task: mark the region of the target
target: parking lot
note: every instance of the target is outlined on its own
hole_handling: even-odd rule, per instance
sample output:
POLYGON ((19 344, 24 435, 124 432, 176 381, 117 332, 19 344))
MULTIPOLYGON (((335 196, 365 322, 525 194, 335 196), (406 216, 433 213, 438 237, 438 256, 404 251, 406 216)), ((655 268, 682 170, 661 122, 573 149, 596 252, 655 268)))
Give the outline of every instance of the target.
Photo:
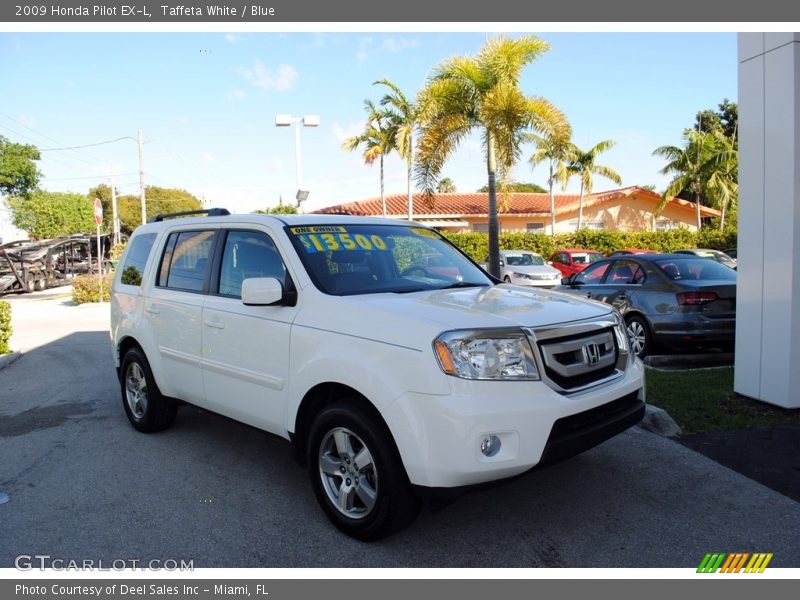
POLYGON ((473 493, 436 512, 425 511, 409 529, 378 543, 365 544, 343 536, 327 520, 314 500, 306 472, 297 466, 285 441, 190 406, 181 409, 174 429, 148 436, 131 429, 123 411, 110 350, 107 304, 74 306, 62 290, 11 298, 15 332, 11 345, 24 355, 0 371, 0 489, 10 500, 0 506, 0 567, 12 567, 18 554, 46 554, 66 560, 193 560, 196 567, 696 567, 706 552, 774 552, 771 567, 800 567, 800 504, 663 437, 635 428, 585 454, 491 490, 473 493))

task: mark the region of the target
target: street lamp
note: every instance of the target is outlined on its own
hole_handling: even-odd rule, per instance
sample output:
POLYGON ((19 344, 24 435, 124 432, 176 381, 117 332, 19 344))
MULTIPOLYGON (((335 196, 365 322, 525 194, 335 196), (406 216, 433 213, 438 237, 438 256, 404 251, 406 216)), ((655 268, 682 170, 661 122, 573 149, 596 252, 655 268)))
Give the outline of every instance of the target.
POLYGON ((280 114, 275 116, 275 123, 276 127, 287 127, 295 125, 295 150, 297 191, 296 195, 297 205, 299 209, 301 203, 307 199, 309 193, 308 190, 303 190, 301 167, 301 155, 300 124, 304 127, 318 127, 320 123, 320 117, 317 115, 294 116, 285 114, 280 114))

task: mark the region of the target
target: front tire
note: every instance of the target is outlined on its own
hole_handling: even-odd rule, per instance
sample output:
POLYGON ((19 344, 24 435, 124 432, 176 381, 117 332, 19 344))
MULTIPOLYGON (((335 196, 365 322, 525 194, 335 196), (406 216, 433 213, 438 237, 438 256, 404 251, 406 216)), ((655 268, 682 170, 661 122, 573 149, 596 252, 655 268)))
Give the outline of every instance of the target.
POLYGON ((362 541, 373 541, 391 534, 409 525, 418 515, 420 503, 411 487, 398 453, 385 426, 366 413, 344 405, 334 405, 323 410, 314 421, 309 437, 308 460, 312 488, 321 507, 333 524, 344 533, 362 541))
POLYGON ((636 354, 639 358, 644 358, 652 351, 653 345, 653 341, 648 324, 642 317, 633 315, 626 319, 626 327, 631 351, 636 354))
POLYGON ((121 363, 120 380, 123 405, 127 416, 133 427, 142 432, 149 433, 163 430, 171 426, 176 418, 177 406, 175 402, 161 394, 155 382, 148 362, 141 349, 134 347, 126 352, 121 363))

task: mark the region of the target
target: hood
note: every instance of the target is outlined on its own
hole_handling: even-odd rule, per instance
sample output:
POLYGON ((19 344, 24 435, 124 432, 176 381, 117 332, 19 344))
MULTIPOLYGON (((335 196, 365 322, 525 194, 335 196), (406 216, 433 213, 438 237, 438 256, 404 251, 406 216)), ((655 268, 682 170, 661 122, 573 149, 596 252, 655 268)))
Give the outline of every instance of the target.
POLYGON ((296 323, 413 348, 429 347, 432 340, 440 333, 447 330, 475 328, 538 327, 593 318, 609 314, 612 309, 607 305, 559 293, 502 284, 490 287, 475 287, 415 292, 406 294, 388 293, 347 296, 326 296, 318 299, 327 306, 311 311, 303 311, 296 323), (312 314, 317 322, 306 321, 312 314))

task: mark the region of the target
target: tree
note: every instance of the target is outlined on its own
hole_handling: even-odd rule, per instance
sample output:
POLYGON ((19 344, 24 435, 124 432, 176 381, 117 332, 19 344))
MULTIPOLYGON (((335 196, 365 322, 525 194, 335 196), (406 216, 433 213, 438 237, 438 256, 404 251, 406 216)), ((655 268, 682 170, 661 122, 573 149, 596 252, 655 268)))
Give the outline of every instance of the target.
MULTIPOLYGON (((510 192, 533 193, 544 193, 548 191, 538 184, 529 182, 516 182, 510 181, 505 186, 505 190, 510 192)), ((479 193, 488 193, 488 185, 484 185, 476 191, 479 193)))
POLYGON ((390 116, 388 112, 377 108, 371 100, 365 100, 365 108, 367 112, 367 121, 364 130, 361 134, 345 139, 341 146, 346 150, 354 151, 360 147, 364 148, 362 156, 366 164, 370 165, 379 159, 380 167, 380 191, 383 217, 387 217, 387 210, 385 198, 384 169, 384 157, 394 149, 395 131, 389 122, 390 116))
POLYGON ((387 79, 375 81, 373 85, 383 85, 389 90, 379 102, 389 111, 389 124, 392 130, 393 140, 393 149, 407 162, 407 197, 408 219, 413 220, 413 189, 412 184, 414 160, 414 130, 417 124, 418 112, 417 106, 408 99, 398 86, 387 79))
POLYGON ((591 193, 593 188, 593 175, 598 175, 609 179, 618 185, 622 183, 620 175, 613 168, 595 164, 598 155, 614 146, 615 142, 611 140, 603 140, 587 151, 583 151, 573 144, 572 148, 569 153, 569 163, 566 170, 568 175, 577 175, 580 179, 579 212, 577 230, 581 230, 582 224, 584 193, 591 193))
POLYGON ((298 210, 297 207, 291 204, 283 204, 281 197, 279 200, 279 205, 265 209, 258 209, 254 211, 254 214, 298 214, 298 210))
POLYGON ((738 121, 738 104, 725 98, 718 106, 718 110, 708 109, 697 113, 693 129, 707 133, 711 133, 718 131, 731 140, 732 140, 734 148, 738 147, 737 139, 738 121))
POLYGON ((445 177, 438 182, 437 187, 437 193, 455 193, 457 190, 455 185, 453 181, 449 177, 445 177))
MULTIPOLYGON (((145 190, 146 198, 146 215, 148 220, 159 214, 203 209, 202 202, 188 191, 182 189, 166 188, 155 186, 147 186, 145 190)), ((120 221, 120 230, 129 235, 141 222, 141 205, 139 195, 125 195, 117 198, 118 202, 118 214, 120 221)))
POLYGON ((47 239, 77 233, 84 233, 93 231, 95 227, 93 202, 82 194, 55 192, 49 192, 37 189, 25 195, 7 197, 7 203, 11 211, 14 226, 27 232, 31 239, 47 239))
POLYGON ((418 97, 418 114, 420 129, 416 170, 417 182, 427 195, 432 194, 444 164, 469 133, 476 130, 481 133, 485 150, 488 181, 489 247, 489 272, 499 277, 499 229, 496 182, 497 171, 508 174, 519 156, 525 130, 531 129, 543 134, 568 135, 569 127, 563 114, 552 104, 544 98, 525 96, 519 88, 521 70, 549 48, 547 43, 530 34, 515 39, 502 36, 487 41, 476 56, 456 56, 445 61, 436 67, 418 97))
POLYGON ((715 132, 713 145, 710 158, 707 162, 708 177, 704 193, 708 200, 721 211, 719 226, 720 230, 724 230, 726 213, 729 208, 736 208, 738 200, 738 153, 735 149, 735 140, 719 132, 715 132))
POLYGON ((548 161, 548 188, 550 204, 551 230, 551 236, 556 234, 556 213, 553 187, 557 181, 564 190, 568 179, 567 161, 570 160, 571 152, 574 146, 567 137, 544 136, 533 134, 528 139, 534 143, 536 149, 529 160, 533 167, 545 161, 548 161))
POLYGON ((684 147, 670 146, 662 146, 653 151, 653 155, 660 156, 668 160, 667 165, 659 172, 666 175, 675 175, 668 185, 656 207, 655 213, 660 212, 669 200, 684 191, 690 193, 696 208, 696 219, 697 229, 700 230, 702 224, 700 208, 701 202, 710 174, 711 165, 715 162, 717 139, 716 135, 694 130, 687 130, 684 134, 684 147))
POLYGON ((40 160, 40 152, 34 145, 13 143, 0 134, 0 193, 7 196, 24 196, 37 187, 41 175, 34 161, 40 160))

